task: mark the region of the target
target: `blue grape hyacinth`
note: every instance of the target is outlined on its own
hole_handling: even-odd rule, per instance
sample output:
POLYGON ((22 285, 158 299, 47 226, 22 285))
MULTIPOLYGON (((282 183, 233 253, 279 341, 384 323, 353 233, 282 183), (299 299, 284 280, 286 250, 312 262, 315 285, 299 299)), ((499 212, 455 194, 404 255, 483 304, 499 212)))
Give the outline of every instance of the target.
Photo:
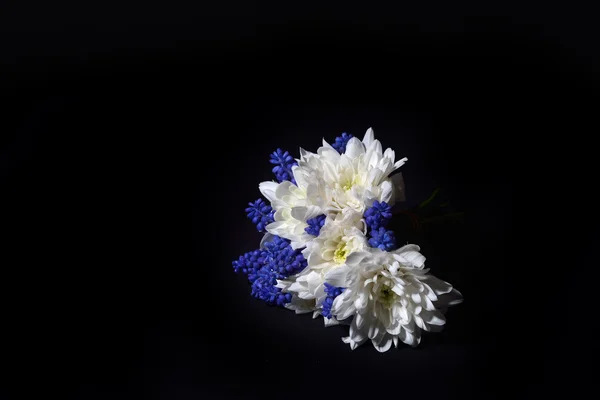
POLYGON ((248 252, 238 258, 239 259, 232 262, 235 273, 241 272, 247 274, 254 272, 261 268, 264 264, 263 252, 260 250, 253 250, 255 251, 248 252))
POLYGON ((265 261, 271 270, 277 271, 280 276, 284 278, 302 271, 307 265, 307 261, 302 254, 300 249, 293 250, 288 240, 275 236, 272 241, 265 243, 265 261))
POLYGON ((370 208, 365 211, 364 216, 366 222, 370 230, 376 230, 387 225, 392 217, 391 206, 385 202, 380 202, 375 200, 370 208))
POLYGON ((232 263, 235 272, 241 272, 247 275, 249 281, 252 285, 251 295, 260 299, 271 305, 277 305, 281 306, 291 301, 291 293, 282 293, 280 288, 276 287, 278 279, 284 279, 294 274, 301 272, 307 265, 307 261, 302 254, 300 249, 292 249, 290 241, 274 235, 271 240, 266 242, 263 249, 255 250, 244 254, 232 263))
POLYGON ((323 214, 316 217, 309 219, 306 221, 308 225, 305 229, 305 232, 314 236, 318 236, 320 232, 320 230, 323 226, 327 217, 323 214))
POLYGON ((371 247, 378 248, 384 251, 390 251, 396 249, 396 239, 393 231, 390 230, 386 231, 385 227, 381 227, 377 230, 372 230, 370 233, 371 238, 367 241, 371 247))
POLYGON ((276 288, 277 279, 282 279, 282 276, 267 266, 265 266, 249 276, 252 284, 251 291, 252 296, 264 301, 268 304, 281 306, 291 301, 291 293, 282 293, 280 288, 276 288))
POLYGON ((277 257, 279 253, 289 246, 289 241, 278 236, 273 236, 271 240, 264 243, 263 256, 264 262, 267 264, 277 257))
POLYGON ((289 153, 278 148, 275 152, 272 153, 270 159, 270 163, 275 165, 272 170, 276 177, 279 182, 287 181, 291 181, 292 183, 296 184, 293 176, 292 169, 293 166, 298 165, 296 161, 289 153))
POLYGON ((258 232, 266 232, 265 227, 269 224, 274 221, 273 216, 274 212, 271 206, 268 205, 261 199, 256 200, 256 201, 248 203, 249 207, 245 209, 248 217, 256 225, 258 232))
POLYGON ((331 309, 334 301, 336 297, 340 295, 346 288, 337 287, 333 286, 326 282, 324 284, 325 288, 325 292, 327 295, 322 305, 322 315, 326 318, 330 319, 333 315, 331 313, 331 309))
POLYGON ((352 135, 345 132, 340 136, 335 138, 335 142, 331 146, 338 151, 341 154, 345 152, 348 141, 353 137, 352 135))

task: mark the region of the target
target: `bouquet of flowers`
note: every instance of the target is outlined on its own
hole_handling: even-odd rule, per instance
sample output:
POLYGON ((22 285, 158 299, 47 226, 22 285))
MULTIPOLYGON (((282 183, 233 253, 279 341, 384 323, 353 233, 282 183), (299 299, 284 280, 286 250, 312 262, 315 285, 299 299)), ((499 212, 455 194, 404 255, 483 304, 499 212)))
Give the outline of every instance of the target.
POLYGON ((440 331, 444 324, 446 307, 462 302, 462 295, 448 283, 432 276, 424 265, 425 258, 416 244, 407 244, 398 248, 394 231, 386 229, 392 217, 392 205, 404 199, 404 185, 401 173, 392 174, 406 162, 407 157, 395 162, 395 152, 391 149, 383 150, 372 129, 368 129, 362 141, 344 132, 331 146, 325 141, 315 154, 301 148, 299 160, 279 149, 270 155, 276 180, 259 183, 259 189, 264 197, 249 204, 245 211, 259 231, 264 233, 259 249, 246 253, 233 262, 233 270, 247 275, 253 296, 273 305, 281 306, 299 313, 313 313, 313 317, 323 316, 325 326, 349 324, 349 335, 341 339, 353 349, 370 340, 377 351, 384 352, 401 342, 416 347, 421 341, 421 331, 440 331))

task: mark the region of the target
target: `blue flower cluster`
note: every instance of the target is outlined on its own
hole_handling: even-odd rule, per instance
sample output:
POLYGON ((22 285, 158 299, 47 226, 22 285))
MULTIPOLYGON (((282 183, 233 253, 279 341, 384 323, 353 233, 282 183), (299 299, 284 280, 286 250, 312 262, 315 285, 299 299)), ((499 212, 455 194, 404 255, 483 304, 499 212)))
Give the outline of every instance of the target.
POLYGON ((392 217, 391 206, 385 202, 380 202, 376 200, 372 203, 374 204, 364 212, 364 217, 366 222, 370 229, 375 230, 384 227, 388 224, 392 217))
POLYGON ((255 251, 248 252, 238 258, 239 259, 232 262, 235 273, 241 272, 247 274, 254 272, 262 266, 264 262, 263 257, 263 252, 259 250, 253 250, 255 251))
POLYGON ((334 301, 336 297, 340 295, 345 289, 345 288, 333 286, 326 282, 325 283, 325 292, 327 295, 322 305, 322 315, 329 319, 332 317, 331 310, 334 301))
POLYGON ((287 181, 291 181, 292 183, 296 184, 293 176, 292 169, 293 166, 297 165, 297 163, 288 151, 284 151, 279 148, 271 154, 270 161, 271 164, 275 164, 275 166, 272 170, 276 177, 279 182, 287 181))
POLYGON ((353 137, 352 135, 345 132, 340 136, 335 138, 335 142, 331 146, 338 151, 341 154, 345 152, 348 141, 353 137))
POLYGON ((387 232, 385 228, 382 227, 377 230, 372 230, 370 233, 371 238, 368 241, 369 245, 380 249, 384 251, 390 251, 396 249, 396 239, 393 231, 389 230, 387 232))
MULTIPOLYGON (((308 265, 300 249, 292 249, 289 241, 278 236, 273 236, 271 240, 265 243, 264 248, 245 253, 232 263, 235 272, 246 274, 251 285, 251 294, 269 304, 281 306, 291 301, 291 293, 282 293, 280 288, 276 287, 277 281, 302 271, 308 265)), ((272 170, 279 182, 288 180, 295 184, 291 167, 298 165, 289 152, 278 149, 270 156, 270 163, 276 165, 272 170)), ((245 210, 249 219, 256 225, 258 231, 264 232, 267 225, 274 221, 274 212, 271 206, 267 205, 261 198, 253 202, 249 203, 249 207, 245 210)), ((313 227, 317 233, 324 221, 324 215, 314 218, 313 227)))
POLYGON ((303 270, 307 266, 307 262, 299 249, 295 250, 291 248, 289 241, 276 236, 275 235, 273 241, 265 243, 265 253, 269 254, 265 258, 265 262, 268 263, 269 268, 278 272, 283 277, 295 274, 303 270))
POLYGON ((327 217, 323 214, 319 215, 319 216, 309 219, 306 221, 308 225, 305 229, 305 231, 309 234, 314 236, 318 236, 320 232, 320 230, 323 226, 327 217))
POLYGON ((277 281, 286 278, 303 270, 307 266, 307 262, 299 249, 292 249, 289 241, 274 235, 272 240, 266 243, 263 249, 248 252, 232 263, 235 272, 241 272, 248 275, 248 279, 252 285, 251 295, 268 303, 281 306, 291 301, 291 295, 288 293, 282 293, 280 288, 276 287, 277 281))
POLYGON ((282 279, 283 277, 275 271, 270 269, 265 266, 261 268, 254 273, 249 275, 249 280, 252 284, 251 289, 251 295, 264 301, 268 304, 282 306, 291 301, 291 293, 282 293, 280 288, 276 288, 277 279, 282 279))
POLYGON ((396 248, 396 239, 393 231, 384 229, 392 218, 391 206, 385 202, 380 202, 375 200, 372 206, 363 213, 369 232, 370 238, 368 242, 371 247, 378 248, 384 251, 389 251, 396 248))
POLYGON ((265 232, 265 227, 269 224, 274 221, 273 216, 274 212, 271 206, 265 204, 264 200, 259 199, 255 201, 248 203, 250 207, 246 208, 245 210, 248 216, 256 226, 259 232, 265 232))

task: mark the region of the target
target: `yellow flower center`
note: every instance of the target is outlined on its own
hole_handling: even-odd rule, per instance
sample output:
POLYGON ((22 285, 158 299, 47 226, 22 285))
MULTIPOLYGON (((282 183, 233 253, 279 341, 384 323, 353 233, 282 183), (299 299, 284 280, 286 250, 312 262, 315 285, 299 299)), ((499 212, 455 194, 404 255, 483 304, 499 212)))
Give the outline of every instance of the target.
POLYGON ((344 263, 348 255, 348 250, 347 246, 345 242, 340 242, 334 253, 334 257, 333 258, 334 262, 338 263, 339 264, 344 263))
POLYGON ((358 183, 358 177, 359 176, 355 175, 350 179, 346 180, 342 186, 342 187, 344 191, 348 191, 352 189, 352 187, 358 183))
POLYGON ((390 308, 391 306, 395 301, 397 297, 396 293, 392 291, 391 287, 387 286, 381 290, 379 296, 379 302, 387 308, 390 308))

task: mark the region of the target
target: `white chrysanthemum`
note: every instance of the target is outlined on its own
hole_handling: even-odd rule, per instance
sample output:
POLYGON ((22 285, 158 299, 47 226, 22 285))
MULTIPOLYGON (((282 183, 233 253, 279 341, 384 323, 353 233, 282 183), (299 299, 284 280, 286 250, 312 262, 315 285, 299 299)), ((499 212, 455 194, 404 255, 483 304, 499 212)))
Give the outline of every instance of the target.
POLYGON ((291 240, 291 246, 295 249, 304 247, 308 241, 312 240, 314 236, 306 233, 305 229, 308 225, 306 221, 317 216, 325 213, 325 206, 327 202, 325 183, 314 171, 300 170, 295 166, 293 172, 297 185, 287 180, 280 183, 270 181, 259 183, 259 191, 269 200, 274 211, 274 222, 265 227, 269 233, 291 240))
POLYGON ((305 232, 305 229, 308 225, 306 221, 323 213, 318 201, 309 199, 306 187, 298 187, 288 180, 280 183, 272 182, 262 182, 259 186, 261 193, 269 200, 274 211, 274 222, 268 225, 265 229, 270 233, 290 240, 292 248, 297 249, 305 246, 308 241, 315 237, 305 232))
POLYGON ((420 343, 421 331, 439 331, 445 323, 444 311, 446 307, 462 302, 462 295, 448 283, 428 274, 424 266, 425 257, 419 253, 419 247, 415 245, 407 245, 393 252, 384 252, 378 249, 354 253, 347 258, 345 266, 331 271, 326 275, 326 281, 335 286, 346 287, 345 291, 334 300, 331 312, 340 320, 352 317, 349 336, 342 339, 354 349, 370 339, 377 350, 381 352, 387 351, 393 343, 396 347, 399 340, 414 347, 420 343))
POLYGON ((383 152, 381 143, 374 139, 374 131, 369 127, 362 142, 356 138, 351 138, 346 145, 346 151, 341 154, 323 139, 323 146, 319 148, 316 154, 301 149, 301 157, 294 171, 294 176, 317 176, 322 182, 323 192, 326 198, 325 210, 336 212, 349 208, 362 213, 367 207, 371 206, 374 200, 384 201, 393 206, 397 196, 403 199, 403 183, 400 173, 390 179, 389 175, 405 163, 407 158, 395 162, 395 152, 389 148, 383 152))
POLYGON ((261 193, 269 200, 274 211, 274 222, 266 226, 267 232, 290 240, 294 249, 305 247, 314 237, 306 232, 307 220, 322 214, 333 214, 349 209, 361 213, 376 200, 386 202, 392 206, 397 199, 404 199, 402 175, 397 174, 390 178, 388 175, 405 163, 406 158, 395 162, 395 152, 389 148, 383 153, 381 143, 374 139, 373 129, 368 129, 362 142, 355 137, 348 141, 345 152, 341 154, 323 140, 324 146, 318 149, 317 153, 311 153, 301 149, 301 157, 298 161, 299 165, 292 168, 296 184, 286 181, 280 183, 272 182, 262 182, 259 186, 261 193))
POLYGON ((361 214, 349 209, 342 213, 331 214, 327 217, 318 237, 309 242, 302 253, 307 260, 308 266, 300 273, 286 281, 281 281, 279 286, 285 291, 293 293, 293 299, 298 298, 288 308, 307 312, 311 306, 313 311, 318 311, 326 296, 324 288, 324 279, 326 274, 333 269, 344 266, 347 258, 350 254, 365 249, 368 245, 363 231, 364 227, 361 214))

